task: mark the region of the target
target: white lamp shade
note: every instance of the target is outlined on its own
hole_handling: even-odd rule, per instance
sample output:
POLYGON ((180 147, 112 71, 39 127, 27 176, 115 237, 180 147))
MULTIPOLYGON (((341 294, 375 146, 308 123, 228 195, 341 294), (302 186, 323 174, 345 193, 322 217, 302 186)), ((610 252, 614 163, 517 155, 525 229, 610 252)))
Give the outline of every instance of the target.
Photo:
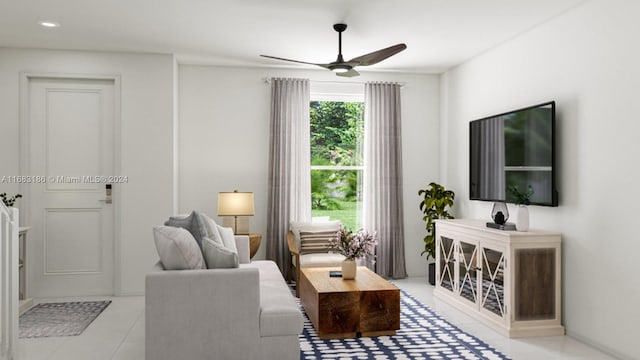
POLYGON ((235 191, 233 192, 220 192, 218 195, 218 216, 254 216, 254 194, 251 192, 239 192, 235 191))

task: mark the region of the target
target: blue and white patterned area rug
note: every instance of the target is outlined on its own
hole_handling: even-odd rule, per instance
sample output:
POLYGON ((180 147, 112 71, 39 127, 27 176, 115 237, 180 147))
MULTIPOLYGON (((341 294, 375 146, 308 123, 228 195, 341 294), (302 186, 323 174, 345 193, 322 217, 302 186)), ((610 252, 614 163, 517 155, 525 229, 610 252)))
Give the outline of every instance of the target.
POLYGON ((364 337, 352 339, 340 339, 324 340, 319 338, 308 317, 304 313, 304 327, 303 332, 300 336, 300 360, 325 359, 434 359, 503 360, 509 358, 472 335, 466 333, 450 323, 401 289, 401 327, 394 336, 364 337))
POLYGON ((19 338, 61 337, 62 336, 79 336, 112 301, 90 301, 76 302, 42 303, 34 306, 19 317, 19 338))

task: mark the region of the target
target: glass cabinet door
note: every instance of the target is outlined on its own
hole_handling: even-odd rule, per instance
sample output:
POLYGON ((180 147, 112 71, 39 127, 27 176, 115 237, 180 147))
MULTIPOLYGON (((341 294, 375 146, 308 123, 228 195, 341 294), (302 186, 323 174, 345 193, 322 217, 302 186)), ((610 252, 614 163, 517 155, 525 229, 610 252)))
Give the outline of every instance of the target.
POLYGON ((440 273, 437 281, 442 288, 449 290, 453 292, 455 288, 454 275, 454 243, 453 239, 442 236, 441 235, 438 250, 440 259, 439 268, 440 273))
POLYGON ((482 283, 481 308, 485 309, 501 317, 505 317, 506 310, 505 306, 504 285, 505 263, 504 251, 486 248, 482 248, 482 283))
POLYGON ((478 247, 476 244, 460 241, 458 248, 458 295, 467 300, 473 303, 477 303, 478 263, 478 247))

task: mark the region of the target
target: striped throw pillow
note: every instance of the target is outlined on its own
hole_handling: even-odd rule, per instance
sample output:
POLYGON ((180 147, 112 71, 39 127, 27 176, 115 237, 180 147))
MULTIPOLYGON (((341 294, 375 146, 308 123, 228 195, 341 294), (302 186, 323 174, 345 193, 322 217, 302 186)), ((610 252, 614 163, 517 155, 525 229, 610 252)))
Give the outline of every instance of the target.
POLYGON ((313 253, 327 253, 331 251, 329 240, 336 237, 336 231, 330 230, 326 231, 300 231, 300 253, 301 255, 313 253))

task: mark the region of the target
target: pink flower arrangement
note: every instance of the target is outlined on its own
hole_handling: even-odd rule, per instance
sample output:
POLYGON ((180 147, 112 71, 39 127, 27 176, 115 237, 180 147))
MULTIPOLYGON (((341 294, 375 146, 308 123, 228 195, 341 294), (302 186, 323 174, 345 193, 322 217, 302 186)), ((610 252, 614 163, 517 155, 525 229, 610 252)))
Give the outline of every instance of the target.
POLYGON ((377 243, 376 236, 376 232, 370 233, 362 229, 355 233, 342 226, 341 226, 335 237, 329 240, 330 245, 333 250, 350 260, 359 259, 369 256, 374 256, 377 243))

